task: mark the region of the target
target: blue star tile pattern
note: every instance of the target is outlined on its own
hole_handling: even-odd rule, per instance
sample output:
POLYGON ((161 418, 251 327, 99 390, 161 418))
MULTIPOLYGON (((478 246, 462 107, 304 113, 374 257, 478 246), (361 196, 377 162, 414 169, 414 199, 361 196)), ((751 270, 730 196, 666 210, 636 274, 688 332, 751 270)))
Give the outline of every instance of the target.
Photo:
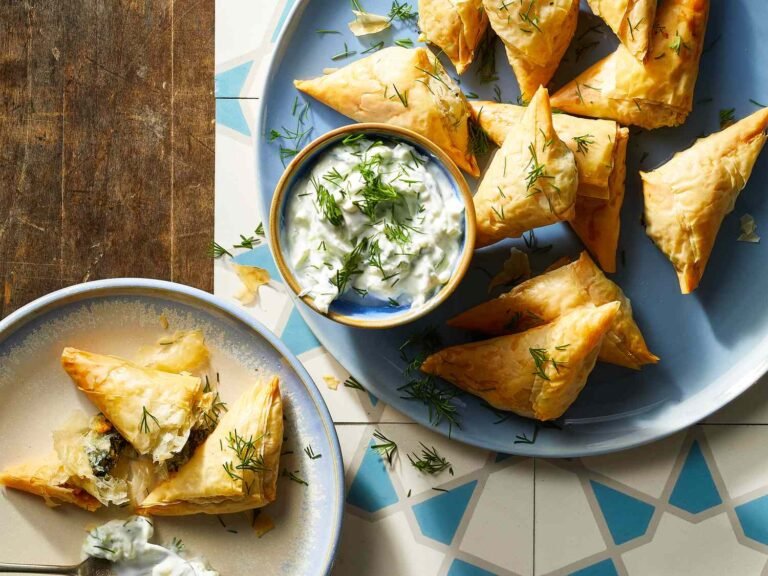
POLYGON ((615 544, 619 545, 644 535, 647 530, 654 512, 654 507, 631 496, 592 480, 590 483, 615 544))
POLYGON ((289 319, 281 336, 283 341, 294 354, 299 355, 309 350, 319 347, 320 343, 307 325, 299 312, 298 308, 294 307, 291 312, 289 319))
POLYGON ((434 497, 418 504, 412 508, 422 533, 427 537, 447 545, 451 543, 472 495, 477 484, 475 480, 434 497))
POLYGON ((669 500, 672 505, 693 514, 697 514, 720 504, 722 500, 713 481, 710 471, 698 441, 694 441, 689 452, 669 500))
POLYGON ((768 545, 768 495, 736 507, 735 510, 740 523, 744 532, 745 536, 762 544, 768 545))
POLYGON ((460 559, 455 559, 452 564, 446 576, 496 576, 493 572, 488 571, 471 564, 460 559))
POLYGON ((233 259, 237 264, 262 268, 268 271, 271 280, 281 282, 281 278, 267 245, 264 244, 249 251, 238 255, 233 259))
MULTIPOLYGON (((375 450, 367 449, 347 496, 347 503, 372 513, 394 504, 399 500, 387 470, 386 464, 375 450)), ((373 446, 375 442, 371 441, 369 447, 373 446)))
POLYGON ((249 61, 217 74, 215 78, 216 112, 216 122, 250 138, 251 134, 249 126, 241 107, 239 100, 235 99, 240 95, 249 73, 253 65, 253 61, 249 61))
POLYGON ((283 8, 279 19, 272 36, 272 42, 275 43, 279 35, 282 30, 285 23, 288 15, 292 9, 294 5, 296 0, 286 0, 285 4, 283 8))
POLYGON ((568 576, 618 576, 618 573, 612 560, 607 559, 572 573, 568 576))

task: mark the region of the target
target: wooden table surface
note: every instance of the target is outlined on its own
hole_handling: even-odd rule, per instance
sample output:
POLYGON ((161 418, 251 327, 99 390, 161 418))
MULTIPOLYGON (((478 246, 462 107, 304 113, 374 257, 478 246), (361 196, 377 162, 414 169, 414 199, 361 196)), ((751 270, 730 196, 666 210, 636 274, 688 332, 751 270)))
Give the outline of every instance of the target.
POLYGON ((0 276, 3 286, 0 302, 0 318, 45 293, 79 282, 109 277, 133 276, 165 279, 212 290, 213 266, 205 251, 213 235, 214 177, 214 1, 189 0, 7 0, 0 2, 0 276))

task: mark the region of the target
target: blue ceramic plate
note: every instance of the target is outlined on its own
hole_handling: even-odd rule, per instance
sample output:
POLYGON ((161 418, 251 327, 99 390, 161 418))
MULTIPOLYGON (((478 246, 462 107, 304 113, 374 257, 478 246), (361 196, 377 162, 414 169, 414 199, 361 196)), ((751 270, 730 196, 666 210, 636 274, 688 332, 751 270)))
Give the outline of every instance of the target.
MULTIPOLYGON (((693 295, 681 296, 672 266, 644 233, 640 220, 642 204, 638 169, 654 169, 700 136, 719 129, 719 109, 735 108, 736 119, 758 110, 751 100, 768 104, 768 70, 762 57, 768 53, 768 37, 762 28, 768 20, 768 4, 762 0, 713 0, 693 111, 683 127, 645 132, 632 128, 629 144, 627 190, 622 219, 619 271, 612 277, 632 300, 636 318, 652 351, 661 357, 660 363, 637 372, 606 365, 598 365, 581 396, 555 428, 537 429, 533 422, 517 417, 498 417, 472 396, 462 396, 455 400, 459 408, 461 429, 453 427, 451 437, 492 450, 538 456, 570 457, 610 452, 658 439, 706 417, 749 387, 768 369, 768 306, 764 305, 768 274, 768 253, 765 243, 756 245, 737 242, 740 215, 752 213, 759 226, 768 224, 768 153, 761 157, 733 212, 723 224, 703 282, 693 295)), ((477 251, 473 265, 456 293, 437 310, 415 324, 394 330, 368 332, 340 326, 300 306, 305 318, 327 349, 376 395, 419 422, 429 425, 429 414, 422 403, 403 399, 399 388, 405 381, 399 347, 411 334, 428 325, 438 326, 445 344, 467 341, 468 335, 444 328, 445 319, 488 298, 489 275, 499 271, 511 245, 524 248, 522 241, 511 241, 477 251)), ((355 38, 346 28, 351 15, 348 3, 338 0, 298 0, 277 45, 261 107, 258 129, 265 136, 271 128, 295 125, 292 107, 296 94, 292 79, 319 76, 324 68, 344 65, 379 40, 388 45, 405 36, 416 41, 416 30, 402 24, 376 37, 355 38), (344 43, 359 54, 336 62, 330 57, 344 51, 344 43), (339 30, 341 34, 317 34, 318 29, 339 30)), ((553 83, 555 89, 613 49, 617 42, 608 29, 582 7, 578 32, 553 83)), ((476 64, 460 78, 462 90, 479 94, 481 99, 499 98, 514 102, 519 91, 500 44, 496 48, 498 83, 479 84, 476 64)), ((553 248, 532 258, 537 272, 562 255, 576 257, 583 248, 565 224, 536 230, 540 245, 553 248)), ((257 156, 263 213, 268 213, 273 188, 282 172, 278 143, 257 137, 257 156)), ((310 102, 307 124, 316 136, 350 121, 311 99, 299 96, 299 105, 310 102)), ((368 10, 386 12, 390 2, 362 1, 368 10)), ((448 433, 445 421, 438 428, 448 433)))
MULTIPOLYGON (((308 482, 308 487, 281 476, 278 483, 278 500, 262 511, 274 520, 275 528, 259 539, 251 527, 251 513, 155 519, 158 542, 181 537, 189 550, 204 556, 223 574, 326 575, 330 570, 340 531, 343 502, 343 468, 337 437, 324 402, 305 370, 279 340, 251 317, 199 290, 166 282, 152 280, 124 279, 88 283, 61 290, 31 303, 0 322, 0 436, 3 440, 0 469, 33 456, 47 454, 52 448, 51 432, 78 408, 94 413, 94 407, 77 391, 60 365, 59 356, 66 344, 101 353, 133 357, 141 344, 154 342, 164 331, 159 318, 165 314, 171 330, 201 328, 211 351, 211 370, 219 373, 222 400, 232 403, 254 380, 254 372, 279 375, 285 407, 285 444, 281 465, 308 482), (310 461, 303 451, 309 444, 320 457, 310 461)), ((122 509, 91 513, 66 505, 52 511, 37 497, 6 489, 0 499, 0 526, 13 526, 13 531, 0 541, 0 561, 11 562, 70 564, 77 563, 86 528, 129 513, 122 509)))

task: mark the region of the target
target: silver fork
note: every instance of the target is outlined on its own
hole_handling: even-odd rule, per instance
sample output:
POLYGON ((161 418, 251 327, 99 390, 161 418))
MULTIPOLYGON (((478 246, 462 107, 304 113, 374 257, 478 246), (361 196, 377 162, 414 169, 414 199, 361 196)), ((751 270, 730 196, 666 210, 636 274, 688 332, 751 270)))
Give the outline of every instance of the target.
POLYGON ((112 568, 112 563, 104 559, 89 557, 80 564, 69 566, 47 565, 22 564, 0 563, 0 573, 25 574, 55 574, 75 576, 114 576, 114 572, 112 568))

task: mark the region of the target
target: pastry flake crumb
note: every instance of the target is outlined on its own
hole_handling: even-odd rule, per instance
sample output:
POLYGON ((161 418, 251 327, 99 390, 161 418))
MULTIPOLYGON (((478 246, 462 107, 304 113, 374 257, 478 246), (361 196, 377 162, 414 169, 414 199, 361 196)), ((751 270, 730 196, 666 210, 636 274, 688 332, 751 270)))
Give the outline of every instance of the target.
POLYGON ((749 214, 744 214, 740 219, 740 225, 741 233, 736 240, 740 241, 754 243, 760 243, 760 238, 756 233, 757 226, 753 217, 749 214))
POLYGON ((270 281, 270 277, 268 271, 262 268, 251 266, 245 266, 233 263, 234 269, 242 283, 241 289, 235 296, 242 304, 247 305, 257 300, 259 288, 270 281))
POLYGON ((356 37, 378 33, 390 27, 390 21, 388 17, 376 14, 356 10, 352 10, 356 18, 348 24, 349 28, 356 37))
POLYGON ((261 511, 254 519, 252 523, 252 527, 258 538, 263 537, 267 533, 274 529, 275 525, 273 519, 267 514, 261 511))
POLYGON ((505 260, 502 270, 492 278, 488 288, 489 293, 497 287, 519 282, 530 278, 531 274, 530 262, 527 254, 513 247, 510 251, 510 256, 505 260))
POLYGON ((330 389, 335 391, 341 383, 339 379, 332 375, 323 375, 323 379, 328 387, 330 389))

